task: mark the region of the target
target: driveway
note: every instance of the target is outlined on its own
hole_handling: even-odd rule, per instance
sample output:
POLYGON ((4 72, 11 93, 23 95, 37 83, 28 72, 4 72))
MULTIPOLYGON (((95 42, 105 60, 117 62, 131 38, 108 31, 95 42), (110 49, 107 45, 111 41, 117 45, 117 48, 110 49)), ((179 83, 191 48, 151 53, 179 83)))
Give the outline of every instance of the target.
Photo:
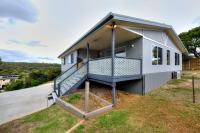
MULTIPOLYGON (((0 124, 13 120, 32 113, 38 111, 47 107, 47 95, 52 92, 53 88, 53 83, 49 83, 38 86, 14 91, 0 93, 0 124)), ((52 100, 51 103, 49 104, 52 104, 52 100)))

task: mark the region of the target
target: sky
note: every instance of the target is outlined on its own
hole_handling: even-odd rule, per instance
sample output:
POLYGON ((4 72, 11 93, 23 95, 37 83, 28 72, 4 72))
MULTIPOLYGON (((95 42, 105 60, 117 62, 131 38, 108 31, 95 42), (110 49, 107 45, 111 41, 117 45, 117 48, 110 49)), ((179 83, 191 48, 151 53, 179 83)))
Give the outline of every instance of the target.
POLYGON ((60 63, 60 60, 56 57, 69 47, 86 32, 110 12, 131 16, 168 24, 173 26, 178 34, 200 25, 200 0, 128 0, 55 0, 0 0, 0 56, 3 61, 28 62, 37 62, 60 63))

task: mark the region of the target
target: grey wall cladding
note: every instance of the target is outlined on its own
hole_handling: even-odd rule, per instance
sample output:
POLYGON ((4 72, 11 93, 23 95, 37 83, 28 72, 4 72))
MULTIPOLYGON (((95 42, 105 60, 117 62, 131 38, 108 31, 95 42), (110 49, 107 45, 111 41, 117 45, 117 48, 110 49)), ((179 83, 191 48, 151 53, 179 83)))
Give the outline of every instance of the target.
POLYGON ((122 82, 117 83, 117 89, 122 89, 120 90, 126 91, 132 93, 138 94, 142 94, 142 87, 143 87, 142 83, 142 79, 138 79, 140 80, 134 80, 122 82))
POLYGON ((160 72, 162 73, 157 73, 145 74, 145 82, 144 80, 145 84, 145 93, 149 92, 150 91, 159 87, 164 84, 170 80, 171 80, 171 72, 160 72))

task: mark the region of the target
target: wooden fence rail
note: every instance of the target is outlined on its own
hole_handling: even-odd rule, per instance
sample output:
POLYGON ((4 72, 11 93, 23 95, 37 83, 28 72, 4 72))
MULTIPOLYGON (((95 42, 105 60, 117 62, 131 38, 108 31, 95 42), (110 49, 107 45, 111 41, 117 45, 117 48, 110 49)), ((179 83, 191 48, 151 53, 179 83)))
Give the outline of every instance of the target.
POLYGON ((183 70, 200 70, 200 58, 194 58, 187 60, 183 61, 183 70))

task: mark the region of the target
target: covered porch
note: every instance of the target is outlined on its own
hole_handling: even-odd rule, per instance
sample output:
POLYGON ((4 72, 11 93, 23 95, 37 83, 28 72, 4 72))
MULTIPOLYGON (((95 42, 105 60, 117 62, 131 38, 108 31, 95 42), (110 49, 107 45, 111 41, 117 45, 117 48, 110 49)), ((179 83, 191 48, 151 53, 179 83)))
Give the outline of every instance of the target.
MULTIPOLYGON (((77 61, 75 65, 77 65, 76 70, 72 69, 73 73, 79 73, 78 75, 86 75, 86 79, 96 82, 108 85, 112 87, 112 101, 115 106, 115 99, 116 83, 119 82, 134 80, 142 78, 142 36, 139 34, 130 31, 113 22, 103 26, 94 32, 83 39, 75 43, 77 44, 65 53, 67 55, 76 51, 77 55, 77 61)), ((61 87, 65 88, 64 87, 64 83, 68 84, 64 75, 63 80, 67 82, 62 82, 61 87)), ((65 75, 71 70, 67 70, 68 72, 64 72, 65 75)), ((73 66, 69 69, 74 68, 73 66)), ((74 75, 76 74, 69 74, 74 75)))
POLYGON ((131 32, 125 29, 120 26, 115 25, 115 23, 110 24, 112 25, 107 25, 103 27, 87 37, 82 45, 79 45, 77 59, 79 62, 77 63, 83 62, 88 63, 87 67, 88 78, 95 81, 100 82, 107 84, 111 84, 114 82, 119 82, 129 80, 140 79, 142 76, 142 39, 141 35, 131 32))
POLYGON ((131 80, 142 79, 142 39, 141 35, 129 31, 125 29, 120 26, 118 26, 114 23, 110 24, 112 25, 107 25, 98 30, 89 36, 86 40, 85 45, 79 48, 77 58, 81 58, 87 62, 87 79, 93 81, 104 84, 110 85, 112 88, 112 99, 114 105, 116 100, 115 99, 116 83, 119 82, 131 80), (85 57, 80 54, 82 53, 87 53, 85 57), (81 50, 85 50, 85 52, 81 52, 81 50))

